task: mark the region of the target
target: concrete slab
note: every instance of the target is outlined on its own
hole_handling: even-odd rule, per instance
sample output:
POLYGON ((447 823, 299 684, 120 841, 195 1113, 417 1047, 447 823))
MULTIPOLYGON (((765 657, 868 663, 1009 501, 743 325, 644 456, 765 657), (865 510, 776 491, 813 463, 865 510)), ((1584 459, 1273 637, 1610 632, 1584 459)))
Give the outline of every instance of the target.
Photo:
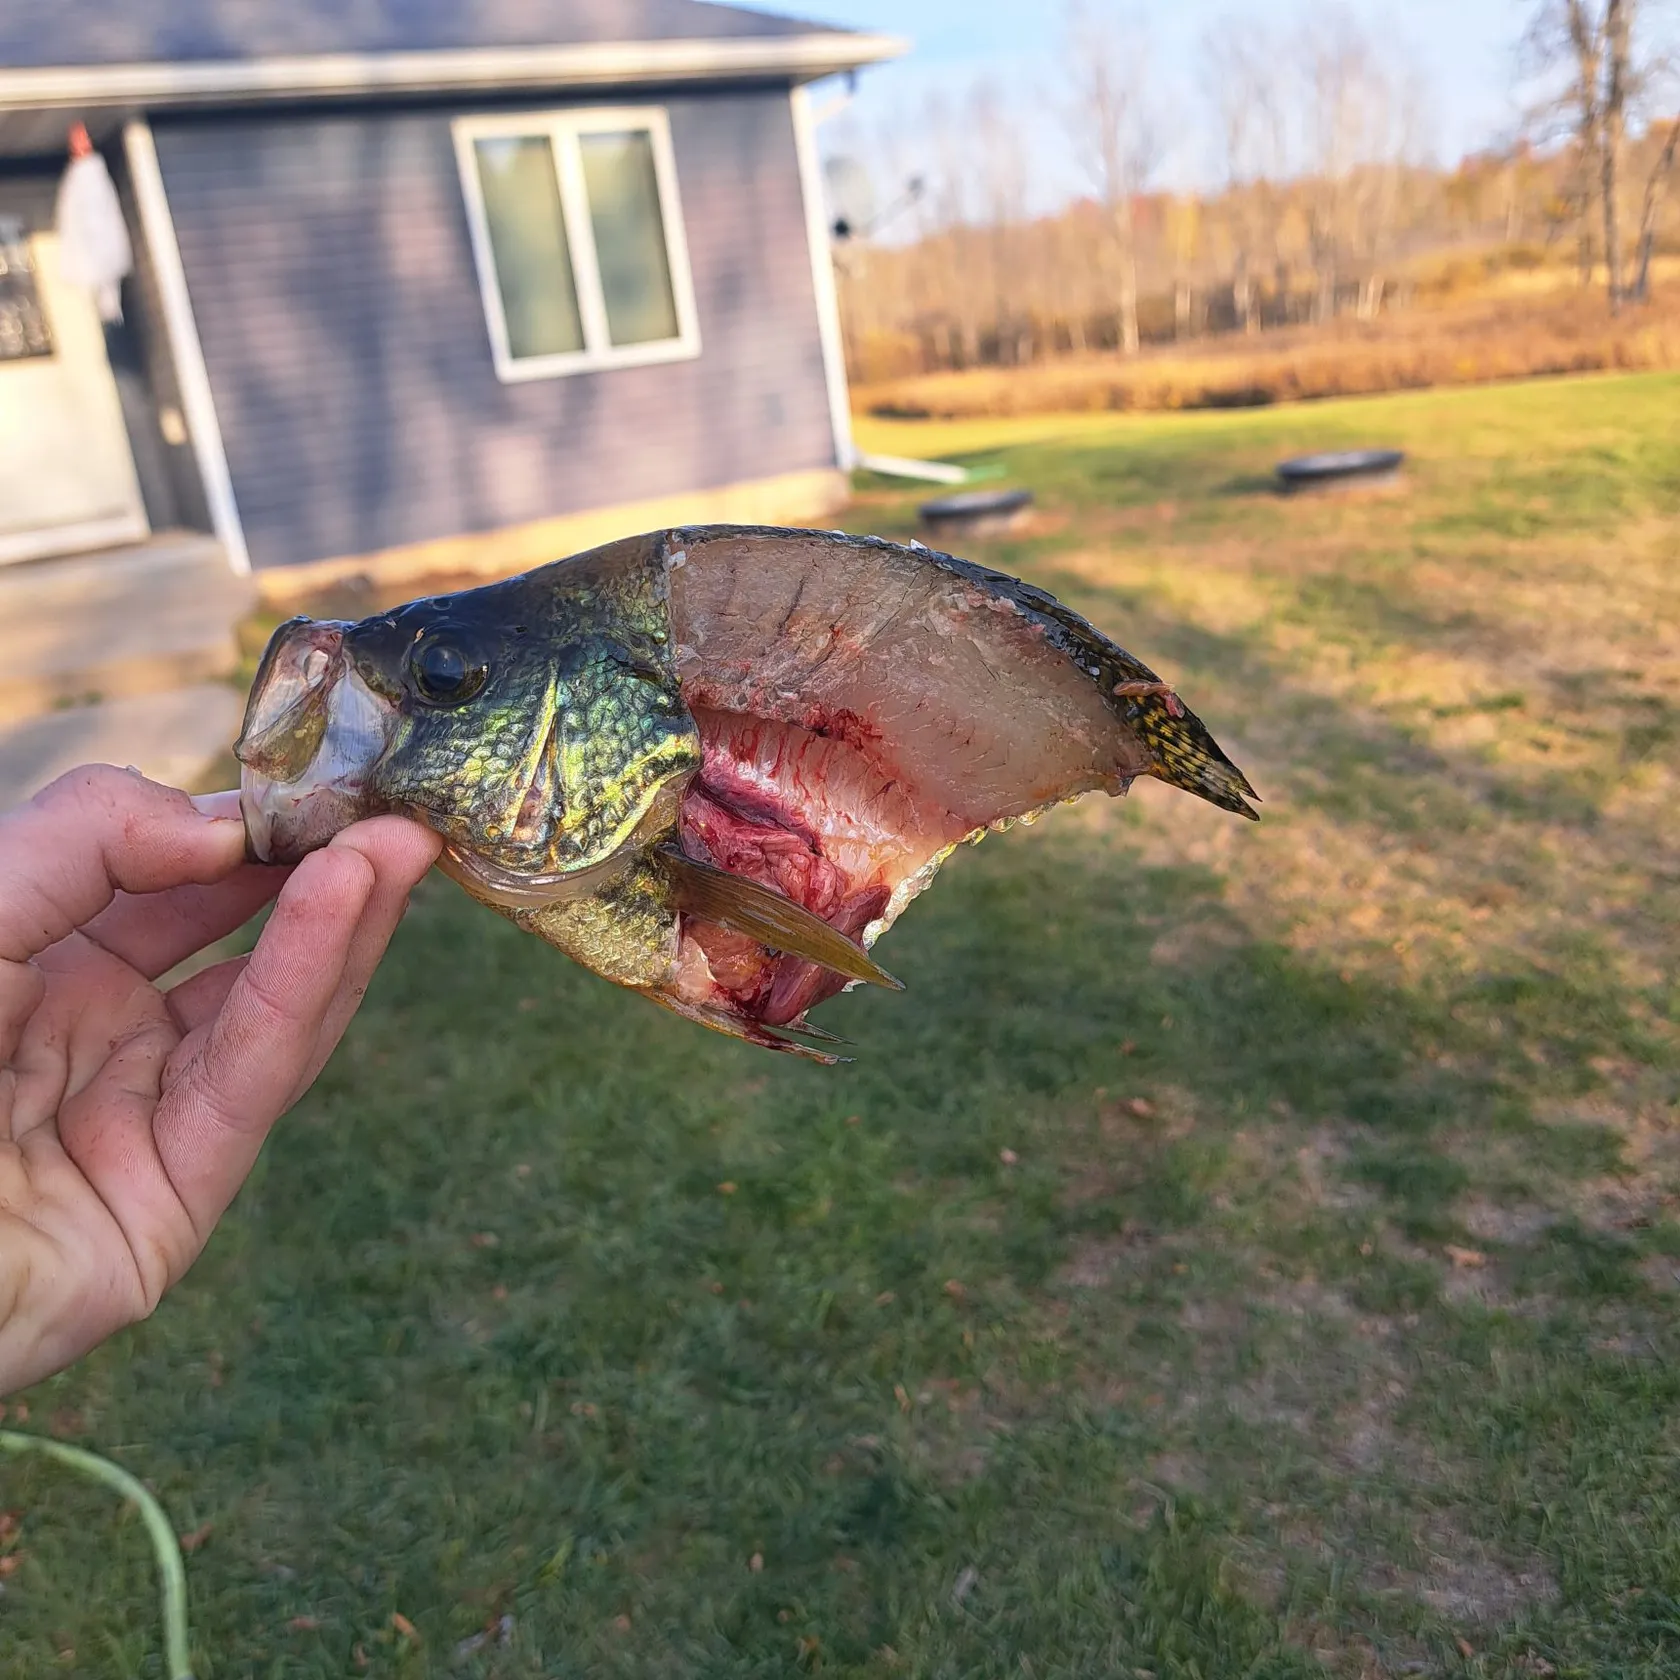
POLYGON ((66 709, 0 725, 0 810, 13 808, 66 771, 88 762, 134 766, 153 779, 175 786, 191 785, 228 753, 240 727, 244 699, 233 686, 223 683, 202 683, 171 690, 66 709))
POLYGON ((239 659, 235 627, 256 602, 255 582, 232 574, 216 541, 191 533, 175 533, 121 550, 0 568, 0 720, 17 720, 51 711, 55 707, 157 692, 231 675, 239 659))

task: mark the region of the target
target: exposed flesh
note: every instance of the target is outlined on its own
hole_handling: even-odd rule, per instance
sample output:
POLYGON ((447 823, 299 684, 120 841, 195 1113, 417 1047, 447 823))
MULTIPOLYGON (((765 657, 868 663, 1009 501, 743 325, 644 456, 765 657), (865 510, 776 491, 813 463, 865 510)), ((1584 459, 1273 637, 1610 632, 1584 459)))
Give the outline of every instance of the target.
MULTIPOLYGON (((691 543, 671 575, 671 603, 684 696, 700 725, 705 762, 681 803, 681 844, 690 854, 782 892, 847 934, 871 942, 931 876, 938 859, 969 834, 1095 787, 1118 792, 1147 765, 1094 684, 1015 606, 967 582, 884 551, 849 552, 846 567, 812 568, 808 544, 769 534, 691 543)), ((786 1024, 843 986, 844 980, 797 957, 778 956, 739 935, 685 916, 678 970, 687 1001, 728 1007, 773 1026, 786 1024)))

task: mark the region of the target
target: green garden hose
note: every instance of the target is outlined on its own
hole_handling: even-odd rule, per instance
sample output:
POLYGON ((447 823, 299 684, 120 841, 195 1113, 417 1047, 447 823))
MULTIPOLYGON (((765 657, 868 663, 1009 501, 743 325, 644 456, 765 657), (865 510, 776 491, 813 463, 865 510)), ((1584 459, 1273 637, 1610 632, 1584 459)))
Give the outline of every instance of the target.
POLYGON ((170 1680, 193 1680, 188 1651, 188 1630, 184 1566, 179 1546, 169 1519, 155 1497, 134 1477, 115 1464, 92 1453, 42 1437, 0 1430, 0 1451, 11 1453, 37 1453, 52 1459, 115 1490, 138 1506, 155 1550, 160 1580, 166 1664, 170 1680))

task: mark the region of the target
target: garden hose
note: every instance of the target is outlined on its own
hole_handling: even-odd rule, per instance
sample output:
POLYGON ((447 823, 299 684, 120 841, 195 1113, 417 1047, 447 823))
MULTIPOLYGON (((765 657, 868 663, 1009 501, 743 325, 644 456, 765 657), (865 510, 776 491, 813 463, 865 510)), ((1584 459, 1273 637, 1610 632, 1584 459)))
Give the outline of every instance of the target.
POLYGON ((88 1451, 41 1437, 0 1429, 0 1451, 17 1454, 36 1453, 52 1459, 115 1490, 138 1507, 154 1547, 159 1572, 166 1665, 169 1680, 193 1680, 188 1651, 188 1629, 184 1566, 179 1545, 169 1519, 155 1497, 134 1477, 115 1464, 88 1451))

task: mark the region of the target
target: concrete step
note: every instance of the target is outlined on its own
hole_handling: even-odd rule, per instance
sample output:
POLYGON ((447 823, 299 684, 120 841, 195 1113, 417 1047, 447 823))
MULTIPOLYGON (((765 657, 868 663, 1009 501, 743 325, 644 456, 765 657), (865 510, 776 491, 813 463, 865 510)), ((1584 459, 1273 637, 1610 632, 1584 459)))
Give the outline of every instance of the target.
POLYGON ((0 722, 19 721, 65 705, 156 693, 232 675, 240 656, 234 629, 256 602, 253 580, 234 575, 213 538, 178 532, 118 551, 0 568, 0 722))
POLYGON ((192 786, 227 758, 242 721, 243 697, 228 683, 205 683, 66 709, 0 725, 0 810, 11 809, 68 770, 87 763, 131 764, 151 778, 175 786, 192 786))

